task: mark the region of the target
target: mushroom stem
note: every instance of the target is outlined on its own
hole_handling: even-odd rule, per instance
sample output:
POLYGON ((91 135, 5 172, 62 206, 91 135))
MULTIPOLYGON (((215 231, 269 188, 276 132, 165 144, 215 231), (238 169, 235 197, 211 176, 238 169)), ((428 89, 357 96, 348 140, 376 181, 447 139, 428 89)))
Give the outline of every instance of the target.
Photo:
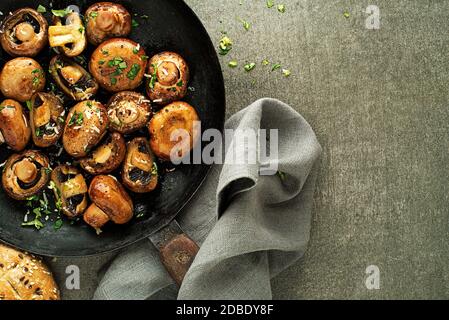
POLYGON ((55 47, 62 46, 67 44, 72 43, 76 40, 74 36, 71 32, 70 27, 62 26, 53 26, 49 28, 51 28, 51 32, 52 36, 48 39, 50 39, 50 45, 51 47, 55 47))
POLYGON ((177 66, 174 62, 168 61, 163 61, 157 70, 157 74, 158 82, 162 84, 162 85, 169 86, 175 85, 178 81, 180 75, 179 70, 177 66))
POLYGON ((94 161, 99 164, 103 164, 106 163, 111 156, 112 155, 112 151, 110 147, 108 145, 104 145, 102 146, 101 146, 94 152, 93 157, 94 161))
POLYGON ((15 35, 18 40, 23 42, 27 42, 31 40, 36 36, 33 26, 26 22, 22 22, 15 27, 15 35))
POLYGON ((44 102, 44 104, 36 109, 35 117, 34 122, 35 120, 35 127, 38 128, 45 125, 49 123, 51 118, 51 112, 50 107, 47 102, 44 102))
POLYGON ((19 180, 25 183, 30 183, 34 181, 36 179, 37 175, 37 170, 36 165, 27 158, 24 158, 24 159, 17 163, 14 171, 16 175, 19 180))
POLYGON ((91 204, 84 214, 83 219, 86 223, 92 227, 97 230, 97 233, 110 219, 108 215, 96 205, 95 204, 91 204))
POLYGON ((73 85, 77 83, 83 76, 83 73, 77 68, 73 66, 68 66, 64 67, 60 70, 61 74, 67 82, 68 82, 73 85))

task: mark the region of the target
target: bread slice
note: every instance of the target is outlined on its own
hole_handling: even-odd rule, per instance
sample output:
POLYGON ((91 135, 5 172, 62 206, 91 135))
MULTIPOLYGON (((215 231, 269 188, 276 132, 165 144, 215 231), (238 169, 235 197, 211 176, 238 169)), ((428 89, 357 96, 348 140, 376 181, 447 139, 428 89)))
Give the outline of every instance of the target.
POLYGON ((58 288, 54 279, 51 273, 45 264, 38 258, 32 255, 19 251, 7 246, 0 244, 0 300, 59 300, 60 296, 58 288))

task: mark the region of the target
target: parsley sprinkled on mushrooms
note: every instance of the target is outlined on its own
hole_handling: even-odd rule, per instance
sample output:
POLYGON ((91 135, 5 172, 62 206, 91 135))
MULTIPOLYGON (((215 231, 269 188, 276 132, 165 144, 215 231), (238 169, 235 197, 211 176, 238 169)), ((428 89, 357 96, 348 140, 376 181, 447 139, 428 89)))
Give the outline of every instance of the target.
POLYGON ((78 126, 82 125, 84 120, 84 116, 83 113, 79 112, 75 112, 72 117, 71 117, 69 121, 68 126, 72 126, 76 124, 78 126))
POLYGON ((138 74, 140 72, 141 68, 139 64, 133 64, 130 70, 127 75, 128 78, 132 80, 134 80, 138 74))
POLYGON ((159 66, 155 64, 151 65, 153 66, 154 71, 149 82, 149 87, 152 89, 154 89, 157 79, 158 67, 159 66))

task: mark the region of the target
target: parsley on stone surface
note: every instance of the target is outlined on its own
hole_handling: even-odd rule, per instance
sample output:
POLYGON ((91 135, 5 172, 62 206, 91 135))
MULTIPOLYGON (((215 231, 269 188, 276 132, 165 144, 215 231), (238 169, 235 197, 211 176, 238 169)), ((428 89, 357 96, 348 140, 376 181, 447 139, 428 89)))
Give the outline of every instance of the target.
POLYGON ((253 70, 256 66, 256 63, 252 62, 254 63, 249 63, 244 66, 245 71, 249 72, 253 70))
POLYGON ((232 61, 230 61, 228 65, 230 66, 228 67, 235 68, 238 66, 238 62, 234 60, 232 61))
POLYGON ((227 36, 225 36, 220 40, 219 47, 219 54, 222 55, 227 55, 232 49, 233 43, 231 39, 227 36))

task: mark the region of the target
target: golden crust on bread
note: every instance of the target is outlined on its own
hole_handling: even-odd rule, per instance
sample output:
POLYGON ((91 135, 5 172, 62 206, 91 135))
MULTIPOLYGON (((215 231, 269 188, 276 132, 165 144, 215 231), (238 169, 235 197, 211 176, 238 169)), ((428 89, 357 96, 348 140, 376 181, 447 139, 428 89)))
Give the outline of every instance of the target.
POLYGON ((60 300, 59 290, 51 273, 44 263, 38 258, 34 256, 11 248, 4 245, 0 244, 0 300, 60 300))

